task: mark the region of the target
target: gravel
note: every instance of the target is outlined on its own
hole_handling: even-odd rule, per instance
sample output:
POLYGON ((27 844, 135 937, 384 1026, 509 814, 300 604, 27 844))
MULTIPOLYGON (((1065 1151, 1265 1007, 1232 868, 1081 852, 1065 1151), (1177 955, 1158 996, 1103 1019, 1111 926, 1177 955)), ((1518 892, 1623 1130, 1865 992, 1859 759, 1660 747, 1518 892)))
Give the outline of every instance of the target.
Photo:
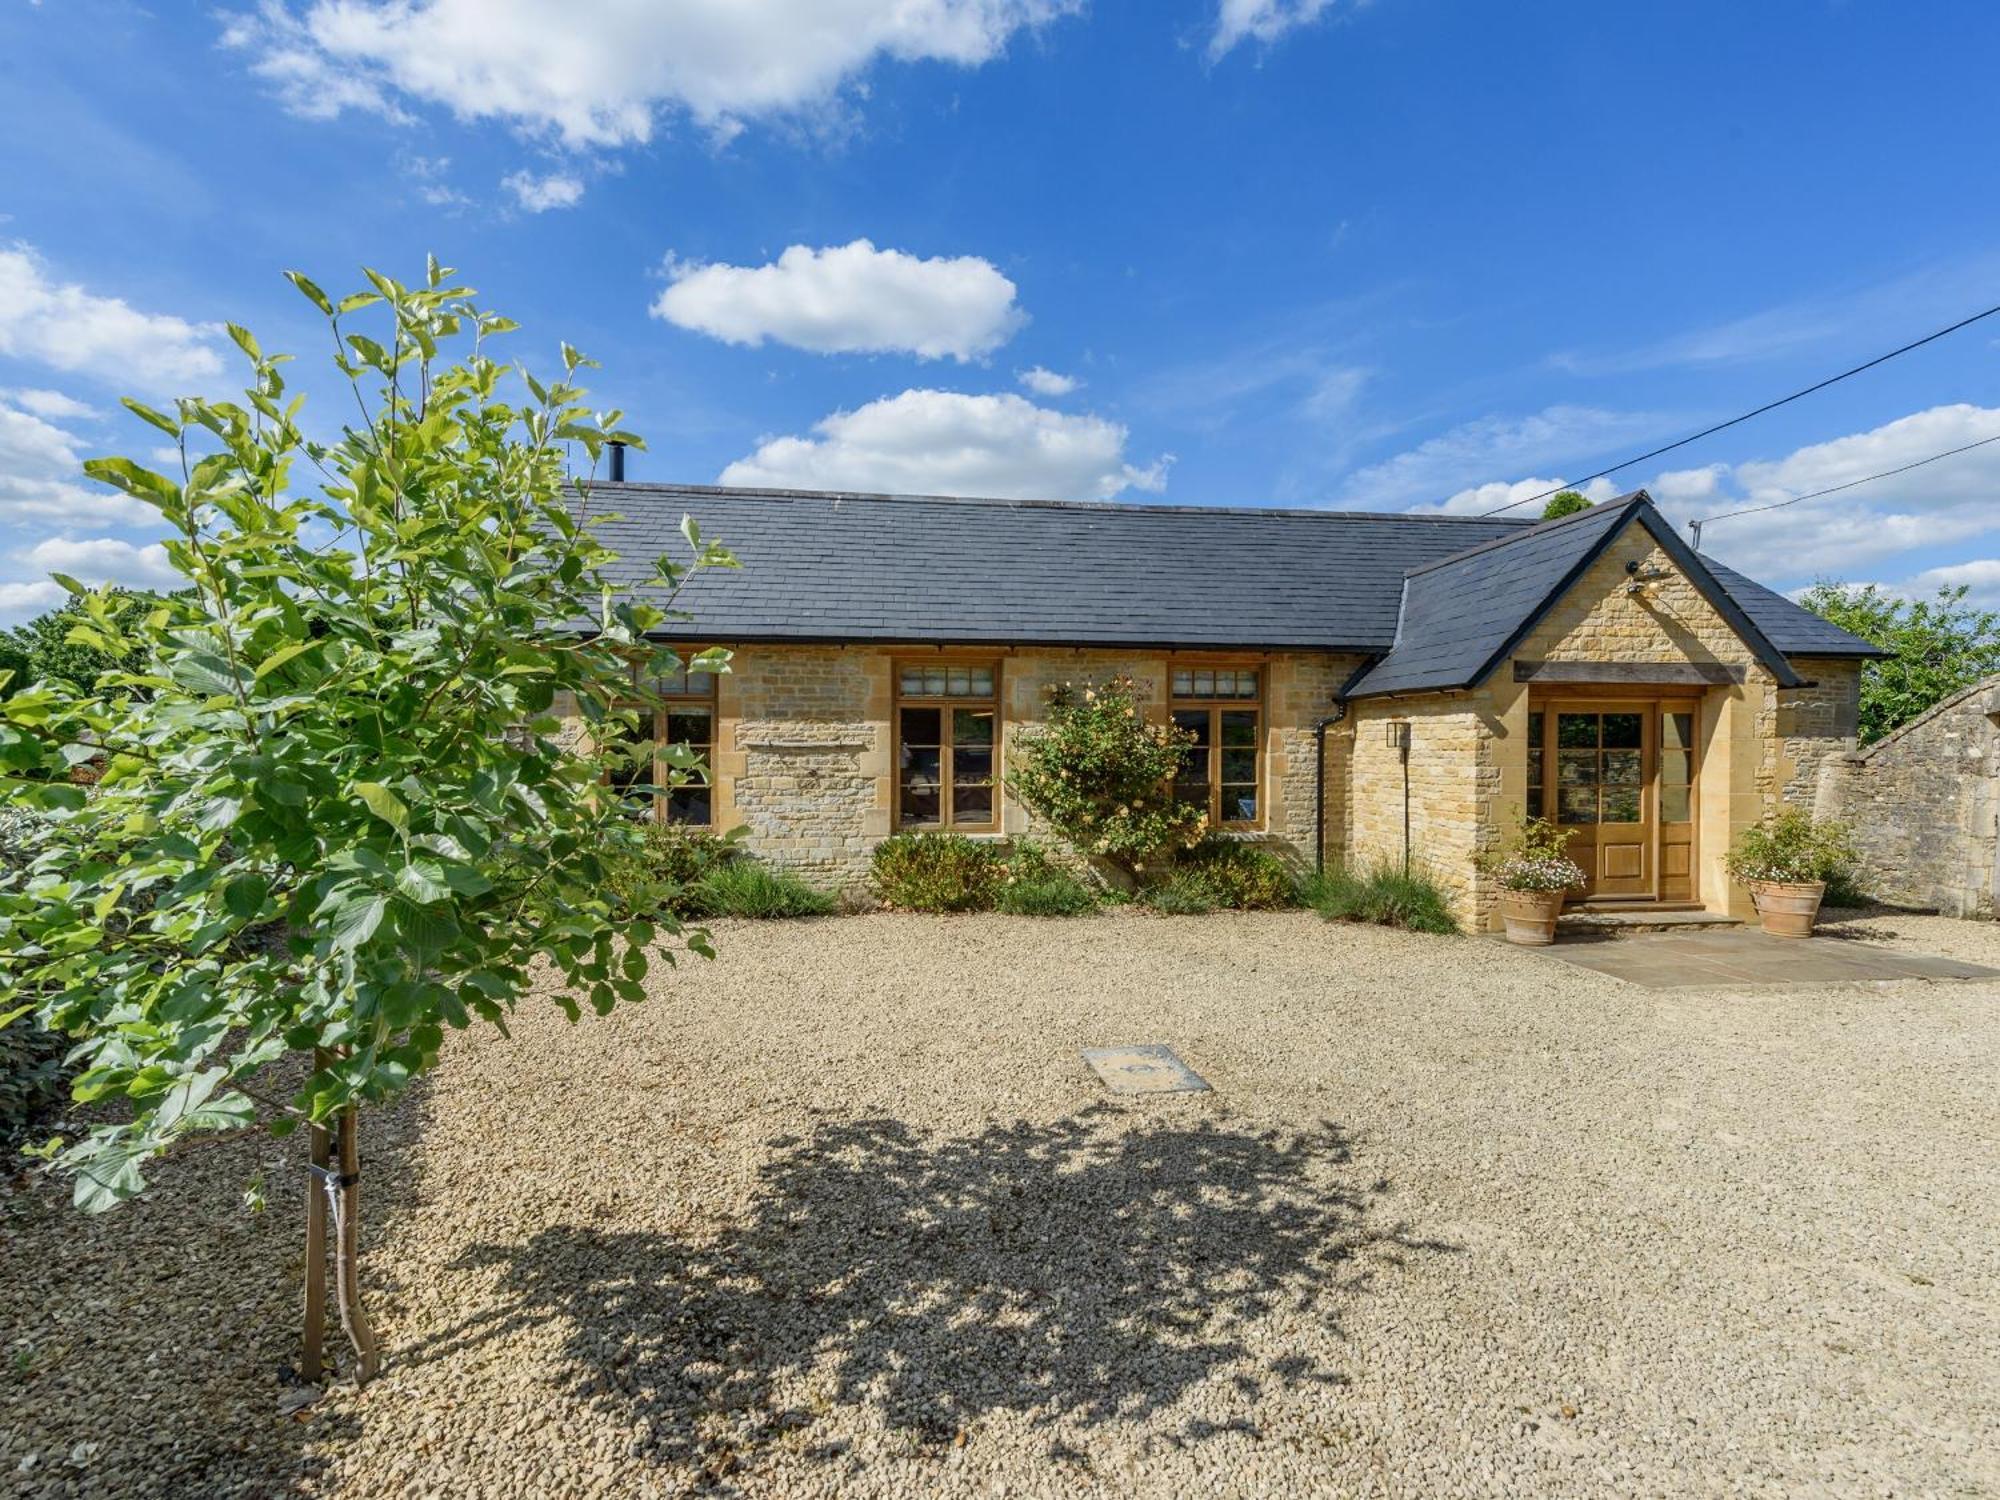
MULTIPOLYGON (((886 915, 716 928, 722 959, 666 974, 651 1004, 570 1027, 550 1008, 522 1015, 512 1039, 468 1037, 426 1085, 369 1123, 365 1273, 390 1364, 379 1382, 305 1404, 283 1369, 294 1356, 299 1220, 292 1143, 227 1138, 185 1150, 138 1205, 85 1221, 38 1179, 0 1193, 0 1476, 20 1495, 912 1495, 2000 1493, 2000 985, 1922 982, 1772 991, 1647 991, 1499 944, 1329 926, 1306 914, 1164 918, 1124 913, 1070 922, 886 915), (1080 1063, 1080 1047, 1147 1042, 1171 1045, 1216 1091, 1113 1101, 1080 1063), (260 1169, 277 1207, 251 1217, 237 1199, 260 1169)), ((1842 912, 1835 925, 1955 957, 2000 960, 1993 926, 1842 912)))

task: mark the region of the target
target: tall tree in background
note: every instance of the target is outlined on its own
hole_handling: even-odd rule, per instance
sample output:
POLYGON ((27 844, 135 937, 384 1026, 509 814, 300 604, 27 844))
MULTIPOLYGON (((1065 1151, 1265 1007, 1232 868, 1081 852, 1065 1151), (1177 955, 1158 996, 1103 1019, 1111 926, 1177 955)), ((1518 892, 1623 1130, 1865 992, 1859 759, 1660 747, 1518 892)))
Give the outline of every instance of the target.
POLYGON ((1800 598, 1802 606, 1858 636, 1895 653, 1890 659, 1867 663, 1862 672, 1859 738, 1865 743, 1878 739, 1956 692, 2000 670, 2000 614, 1968 605, 1966 586, 1942 588, 1933 600, 1908 600, 1886 594, 1875 585, 1853 586, 1822 580, 1800 598))
POLYGON ((1566 489, 1551 497, 1545 506, 1541 516, 1545 520, 1559 519, 1592 508, 1593 502, 1580 492, 1572 489, 1566 489))
MULTIPOLYGON (((89 615, 80 599, 73 597, 60 606, 0 635, 0 668, 14 673, 8 686, 0 692, 15 690, 31 682, 60 679, 86 691, 94 688, 100 677, 113 670, 138 670, 137 652, 121 660, 96 647, 69 638, 74 627, 89 624, 89 615)), ((160 596, 146 591, 112 588, 107 594, 117 619, 130 623, 161 602, 160 596)))
MULTIPOLYGON (((609 760, 651 758, 652 682, 678 663, 643 646, 690 569, 734 563, 684 521, 688 561, 657 560, 647 603, 617 596, 601 572, 613 555, 593 536, 590 484, 568 478, 565 455, 637 439, 583 406, 576 351, 562 346, 562 376, 547 384, 485 352, 514 323, 482 311, 435 261, 417 288, 369 272, 370 288, 335 302, 299 274, 291 280, 329 322, 336 361, 360 414, 330 446, 306 438, 276 358, 232 326, 253 375, 242 403, 183 398, 171 414, 126 402, 181 452, 171 477, 121 457, 92 460, 86 471, 159 511, 170 561, 190 586, 135 612, 114 591, 81 589, 66 642, 133 665, 83 683, 52 675, 0 701, 0 800, 42 814, 22 867, 0 874, 0 1026, 33 1015, 78 1045, 74 1098, 102 1110, 80 1139, 47 1144, 86 1210, 108 1209, 143 1189, 143 1166, 191 1133, 258 1126, 309 1138, 306 1373, 318 1376, 328 1240, 356 1377, 371 1376, 379 1359, 358 1295, 359 1115, 435 1065, 448 1032, 484 1022, 500 1029, 532 989, 574 1017, 638 1000, 662 935, 706 954, 706 938, 610 896, 614 861, 637 854, 642 826, 605 780, 609 760), (607 730, 572 746, 554 710, 560 701, 607 730), (88 789, 66 774, 86 764, 100 773, 88 789)), ((700 765, 687 747, 664 748, 647 794, 663 795, 700 765)))

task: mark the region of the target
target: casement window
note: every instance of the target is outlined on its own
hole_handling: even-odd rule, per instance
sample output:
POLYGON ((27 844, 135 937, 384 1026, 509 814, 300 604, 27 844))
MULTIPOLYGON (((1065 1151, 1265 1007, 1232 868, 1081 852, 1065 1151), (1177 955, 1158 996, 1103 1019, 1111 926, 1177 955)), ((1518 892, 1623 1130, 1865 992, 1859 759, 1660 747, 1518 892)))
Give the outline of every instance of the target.
POLYGON ((995 769, 998 746, 998 666, 992 663, 930 661, 896 666, 896 827, 903 829, 949 829, 964 832, 997 831, 999 800, 995 769))
POLYGON ((1195 736, 1174 783, 1175 797, 1205 809, 1210 826, 1225 828, 1257 827, 1263 811, 1262 769, 1261 674, 1257 668, 1175 667, 1170 674, 1172 723, 1195 736))
MULTIPOLYGON (((708 774, 672 789, 664 795, 642 794, 647 815, 654 820, 679 826, 708 827, 713 823, 712 781, 715 746, 715 673, 683 668, 654 682, 654 689, 664 701, 654 712, 651 727, 641 724, 641 737, 651 739, 657 746, 686 745, 700 755, 708 774)), ((643 764, 615 767, 610 774, 611 784, 623 791, 666 783, 664 764, 643 764)))

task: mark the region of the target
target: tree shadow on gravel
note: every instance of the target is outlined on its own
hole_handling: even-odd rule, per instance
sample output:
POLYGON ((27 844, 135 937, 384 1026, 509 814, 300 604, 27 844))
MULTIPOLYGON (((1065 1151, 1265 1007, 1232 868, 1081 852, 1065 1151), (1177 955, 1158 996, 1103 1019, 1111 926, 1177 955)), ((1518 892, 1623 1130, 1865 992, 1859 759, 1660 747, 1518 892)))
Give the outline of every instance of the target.
POLYGON ((1041 1427, 1087 1426, 1147 1416, 1210 1377, 1226 1376, 1238 1393, 1243 1419, 1181 1431, 1183 1441, 1254 1423, 1254 1401, 1269 1385, 1340 1384, 1344 1377, 1293 1351, 1252 1348, 1246 1325, 1278 1313, 1330 1324, 1383 1268, 1451 1246, 1414 1238, 1382 1213, 1388 1183, 1352 1184, 1350 1138, 1332 1124, 1291 1137, 1204 1125, 1115 1132, 1098 1128, 1102 1106, 1067 1121, 992 1127, 971 1136, 935 1139, 892 1119, 864 1119, 776 1140, 747 1218, 708 1243, 566 1225, 519 1246, 475 1249, 461 1264, 502 1267, 503 1304, 470 1321, 423 1354, 431 1360, 497 1335, 559 1319, 576 1394, 639 1426, 646 1461, 691 1467, 716 1480, 772 1442, 828 1456, 840 1450, 813 1435, 814 1417, 838 1405, 869 1405, 916 1446, 948 1443, 985 1412, 1030 1412, 1041 1427))

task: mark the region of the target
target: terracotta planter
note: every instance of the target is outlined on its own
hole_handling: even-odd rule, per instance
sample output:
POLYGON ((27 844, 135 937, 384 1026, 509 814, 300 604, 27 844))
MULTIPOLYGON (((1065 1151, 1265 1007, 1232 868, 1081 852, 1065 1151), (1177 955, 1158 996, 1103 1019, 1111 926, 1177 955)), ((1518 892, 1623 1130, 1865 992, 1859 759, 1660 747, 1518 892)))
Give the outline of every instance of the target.
POLYGON ((1567 893, 1561 891, 1536 891, 1502 890, 1499 905, 1508 941, 1522 945, 1539 946, 1553 944, 1557 922, 1567 893))
POLYGON ((1769 881, 1747 881, 1764 933, 1791 938, 1810 938, 1825 889, 1824 882, 1796 883, 1769 881))

